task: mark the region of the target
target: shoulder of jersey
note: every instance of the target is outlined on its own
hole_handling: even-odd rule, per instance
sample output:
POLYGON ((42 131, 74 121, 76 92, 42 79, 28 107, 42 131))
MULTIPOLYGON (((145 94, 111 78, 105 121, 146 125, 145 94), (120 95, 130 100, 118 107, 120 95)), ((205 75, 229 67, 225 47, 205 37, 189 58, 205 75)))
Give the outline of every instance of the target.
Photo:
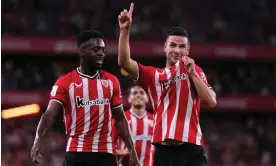
POLYGON ((152 113, 148 112, 147 113, 148 117, 153 119, 153 117, 154 117, 152 113))
POLYGON ((151 70, 163 70, 165 68, 158 68, 154 66, 142 65, 141 63, 137 62, 138 66, 140 65, 146 67, 151 70))
POLYGON ((66 84, 71 84, 73 79, 73 77, 74 77, 78 74, 74 73, 76 71, 74 70, 70 72, 59 77, 57 81, 59 84, 68 85, 66 84))
POLYGON ((196 63, 195 65, 195 69, 198 70, 202 70, 201 67, 199 67, 196 63))

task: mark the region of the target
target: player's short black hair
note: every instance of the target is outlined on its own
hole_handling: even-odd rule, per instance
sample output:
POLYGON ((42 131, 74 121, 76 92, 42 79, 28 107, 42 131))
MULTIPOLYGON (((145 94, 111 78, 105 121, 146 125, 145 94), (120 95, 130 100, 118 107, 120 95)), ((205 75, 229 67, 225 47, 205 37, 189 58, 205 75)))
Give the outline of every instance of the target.
POLYGON ((92 38, 99 38, 103 39, 104 38, 102 34, 99 32, 95 30, 86 30, 82 31, 79 35, 77 40, 77 44, 78 48, 80 47, 81 43, 85 42, 91 39, 92 38))
POLYGON ((188 33, 187 30, 181 27, 172 27, 168 29, 166 35, 167 39, 169 36, 179 36, 188 37, 188 33))
POLYGON ((128 94, 132 93, 131 92, 131 89, 137 86, 138 87, 144 88, 140 85, 141 84, 135 83, 133 84, 130 86, 129 86, 127 90, 128 94))

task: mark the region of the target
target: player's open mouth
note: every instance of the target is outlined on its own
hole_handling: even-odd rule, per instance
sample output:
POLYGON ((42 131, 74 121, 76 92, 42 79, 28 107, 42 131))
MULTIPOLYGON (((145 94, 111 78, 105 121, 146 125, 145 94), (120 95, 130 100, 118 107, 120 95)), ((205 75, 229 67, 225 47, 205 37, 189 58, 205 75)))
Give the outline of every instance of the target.
POLYGON ((103 60, 96 60, 97 65, 98 64, 102 64, 103 62, 103 60))

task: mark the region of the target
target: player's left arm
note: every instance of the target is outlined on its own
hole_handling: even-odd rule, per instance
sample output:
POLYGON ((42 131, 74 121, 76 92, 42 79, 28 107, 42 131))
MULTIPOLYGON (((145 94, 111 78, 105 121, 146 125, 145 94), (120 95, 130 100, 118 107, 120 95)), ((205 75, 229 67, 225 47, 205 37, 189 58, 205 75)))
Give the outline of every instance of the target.
POLYGON ((112 121, 112 135, 113 139, 116 143, 117 144, 117 148, 115 150, 115 155, 118 157, 120 157, 128 155, 129 153, 127 149, 128 148, 124 149, 120 149, 121 145, 119 144, 121 143, 120 140, 121 139, 118 135, 117 130, 116 128, 114 118, 112 121))
POLYGON ((131 152, 135 152, 135 150, 131 134, 129 126, 125 116, 124 111, 122 106, 115 108, 112 109, 112 116, 114 117, 116 130, 118 135, 123 141, 127 147, 130 151, 131 152))
POLYGON ((212 108, 216 107, 217 103, 216 99, 216 95, 212 88, 208 83, 208 82, 204 73, 200 67, 196 66, 194 60, 186 56, 183 60, 184 63, 189 74, 191 78, 194 83, 195 87, 200 99, 202 100, 202 105, 200 106, 212 108))

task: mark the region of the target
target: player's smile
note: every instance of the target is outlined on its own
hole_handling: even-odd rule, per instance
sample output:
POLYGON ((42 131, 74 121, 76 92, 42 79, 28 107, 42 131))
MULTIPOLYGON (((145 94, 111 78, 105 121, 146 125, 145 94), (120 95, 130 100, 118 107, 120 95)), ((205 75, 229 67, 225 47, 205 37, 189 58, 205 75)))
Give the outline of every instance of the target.
POLYGON ((97 64, 102 65, 104 60, 104 56, 97 56, 97 59, 96 57, 95 61, 97 64))
POLYGON ((174 54, 173 57, 175 60, 179 60, 181 58, 180 54, 174 54))

